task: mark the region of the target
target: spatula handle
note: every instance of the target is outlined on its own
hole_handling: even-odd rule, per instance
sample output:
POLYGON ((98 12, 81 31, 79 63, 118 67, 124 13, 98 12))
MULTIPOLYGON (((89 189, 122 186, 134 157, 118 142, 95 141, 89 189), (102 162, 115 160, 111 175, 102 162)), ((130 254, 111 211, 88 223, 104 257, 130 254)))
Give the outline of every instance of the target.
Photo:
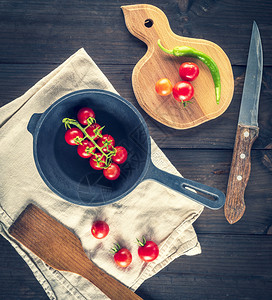
POLYGON ((251 149, 254 142, 258 136, 259 131, 259 127, 251 127, 238 125, 236 135, 235 143, 234 147, 231 167, 229 177, 226 196, 226 200, 224 209, 226 218, 230 224, 237 222, 243 215, 245 210, 245 206, 244 195, 248 180, 250 175, 251 167, 251 149))
POLYGON ((97 267, 91 262, 87 259, 81 262, 80 271, 77 273, 91 282, 97 287, 106 295, 111 299, 116 300, 124 299, 125 300, 129 299, 134 300, 138 300, 143 299, 140 297, 124 285, 101 270, 97 267))

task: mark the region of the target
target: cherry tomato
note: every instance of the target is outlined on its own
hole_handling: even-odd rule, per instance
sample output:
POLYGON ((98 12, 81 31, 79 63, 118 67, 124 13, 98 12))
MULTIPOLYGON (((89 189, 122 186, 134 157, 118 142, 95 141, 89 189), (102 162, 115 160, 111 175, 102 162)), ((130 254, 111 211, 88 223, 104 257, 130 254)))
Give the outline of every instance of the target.
POLYGON ((91 230, 92 235, 96 238, 99 239, 105 238, 108 234, 109 232, 109 228, 108 224, 104 221, 97 221, 93 223, 91 230))
POLYGON ((128 154, 126 149, 125 148, 121 146, 117 146, 116 148, 115 146, 116 154, 112 156, 112 161, 118 164, 122 164, 126 161, 128 154))
POLYGON ((182 63, 179 69, 179 73, 182 80, 188 81, 192 81, 196 79, 198 77, 199 73, 199 68, 195 63, 189 62, 185 62, 183 63, 182 63))
POLYGON ((120 169, 118 165, 114 163, 111 163, 109 167, 105 169, 103 169, 103 175, 109 180, 116 180, 120 175, 120 169))
POLYGON ((98 170, 102 170, 105 165, 106 157, 103 155, 102 157, 102 153, 95 153, 90 159, 90 165, 93 169, 98 170))
POLYGON ((141 259, 146 262, 150 262, 154 260, 158 257, 159 253, 159 249, 156 243, 152 241, 146 241, 146 240, 143 236, 143 242, 140 242, 137 238, 138 243, 140 246, 138 249, 138 254, 141 259))
POLYGON ((92 138, 95 140, 96 140, 101 136, 102 138, 102 130, 99 131, 99 130, 101 127, 99 124, 95 123, 91 125, 86 129, 87 134, 92 138), (99 135, 97 134, 100 133, 99 135))
POLYGON ((115 140, 114 139, 111 135, 107 134, 103 135, 101 139, 100 137, 97 142, 97 145, 103 149, 101 150, 105 153, 109 153, 107 152, 112 151, 115 144, 115 140))
POLYGON ((120 244, 115 244, 115 246, 116 247, 112 248, 113 253, 115 253, 114 256, 114 260, 117 266, 124 268, 129 266, 132 261, 132 255, 130 251, 126 248, 122 248, 118 245, 120 244))
POLYGON ((179 102, 183 102, 188 101, 192 98, 194 94, 194 89, 190 82, 185 81, 181 81, 177 83, 176 83, 174 87, 173 88, 173 95, 175 99, 179 102))
POLYGON ((78 111, 77 118, 79 122, 83 125, 88 125, 88 118, 93 118, 93 119, 95 118, 95 114, 93 110, 92 109, 87 107, 84 107, 82 108, 78 111))
POLYGON ((76 145, 80 144, 75 141, 75 140, 78 136, 78 138, 83 138, 83 134, 81 130, 77 128, 71 128, 67 130, 65 134, 65 141, 70 145, 76 145))
POLYGON ((78 154, 82 157, 84 158, 88 158, 92 156, 95 152, 94 144, 90 141, 86 139, 84 140, 83 140, 81 145, 78 145, 77 150, 78 154), (91 151, 89 150, 94 149, 91 151))
POLYGON ((171 94, 172 90, 172 85, 169 79, 165 78, 161 78, 163 79, 160 79, 156 82, 155 89, 158 94, 162 96, 166 96, 171 94))

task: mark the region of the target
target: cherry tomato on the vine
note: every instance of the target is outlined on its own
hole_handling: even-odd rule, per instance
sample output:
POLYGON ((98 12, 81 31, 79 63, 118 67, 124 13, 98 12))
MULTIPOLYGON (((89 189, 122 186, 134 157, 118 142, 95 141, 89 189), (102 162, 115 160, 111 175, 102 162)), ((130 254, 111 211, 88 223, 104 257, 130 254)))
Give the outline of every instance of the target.
POLYGON ((102 170, 105 166, 106 157, 100 153, 95 153, 95 155, 93 155, 90 159, 90 165, 93 169, 98 170, 102 170))
POLYGON ((95 118, 95 114, 93 110, 91 108, 87 107, 84 107, 82 108, 78 111, 77 118, 79 122, 83 125, 88 125, 88 118, 92 118, 93 119, 95 118))
POLYGON ((98 146, 102 148, 102 151, 105 153, 109 153, 107 152, 112 151, 114 146, 115 146, 115 142, 114 138, 110 135, 108 134, 103 135, 101 138, 98 139, 97 144, 98 146))
POLYGON ((102 137, 102 130, 98 130, 102 128, 101 127, 99 124, 95 123, 91 125, 86 129, 87 134, 92 138, 95 140, 97 140, 101 135, 102 137), (97 134, 100 133, 100 136, 97 134))
POLYGON ((109 180, 116 180, 120 175, 120 169, 118 165, 114 163, 111 163, 108 168, 104 169, 103 170, 103 175, 109 180))
POLYGON ((80 144, 76 142, 75 139, 78 138, 82 139, 83 138, 83 134, 81 130, 77 128, 72 128, 68 129, 65 133, 65 141, 70 145, 76 145, 80 144))
POLYGON ((78 145, 77 150, 78 154, 82 157, 84 158, 88 158, 90 157, 94 154, 96 150, 93 143, 90 141, 86 139, 84 140, 83 140, 81 145, 78 145))
POLYGON ((176 83, 174 87, 173 88, 173 95, 175 99, 179 102, 183 102, 188 101, 193 97, 194 93, 194 89, 191 83, 186 81, 181 81, 177 83, 176 83))
POLYGON ((124 268, 129 266, 132 261, 132 255, 130 251, 126 248, 122 248, 118 245, 120 244, 115 244, 115 246, 116 247, 112 248, 112 252, 115 253, 114 256, 114 260, 117 266, 124 268))
POLYGON ((171 94, 172 90, 172 85, 169 79, 165 78, 162 78, 158 80, 155 85, 155 89, 158 94, 162 96, 166 96, 171 94))
POLYGON ((182 80, 188 81, 192 81, 196 79, 198 77, 199 73, 199 68, 195 63, 191 62, 185 62, 181 64, 179 68, 179 74, 182 80))
POLYGON ((108 234, 109 232, 109 228, 108 224, 104 221, 97 221, 93 223, 91 230, 92 235, 96 238, 99 239, 105 238, 108 234))
POLYGON ((139 243, 138 253, 139 257, 144 261, 146 262, 150 262, 154 260, 158 257, 159 253, 159 249, 156 243, 152 241, 146 241, 146 240, 143 236, 143 242, 140 242, 137 238, 138 245, 139 243))
POLYGON ((123 164, 126 160, 128 155, 127 151, 124 147, 120 146, 116 146, 115 148, 116 152, 116 154, 112 156, 112 161, 118 164, 123 164))

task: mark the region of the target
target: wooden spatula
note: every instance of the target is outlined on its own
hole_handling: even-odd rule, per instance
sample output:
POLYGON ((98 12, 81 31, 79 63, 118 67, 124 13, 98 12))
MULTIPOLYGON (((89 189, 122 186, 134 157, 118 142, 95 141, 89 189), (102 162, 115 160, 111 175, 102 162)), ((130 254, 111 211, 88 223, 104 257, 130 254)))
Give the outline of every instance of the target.
POLYGON ((58 222, 36 206, 30 203, 9 229, 9 233, 20 242, 49 265, 58 270, 64 271, 68 271, 79 274, 90 281, 111 299, 142 299, 122 284, 101 270, 90 261, 84 251, 80 241, 74 234, 58 222))

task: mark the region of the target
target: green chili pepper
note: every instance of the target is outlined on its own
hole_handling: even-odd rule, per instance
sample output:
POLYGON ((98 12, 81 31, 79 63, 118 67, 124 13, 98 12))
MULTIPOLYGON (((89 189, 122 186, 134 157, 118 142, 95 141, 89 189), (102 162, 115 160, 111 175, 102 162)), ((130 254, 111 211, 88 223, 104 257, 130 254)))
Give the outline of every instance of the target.
POLYGON ((221 83, 219 70, 216 63, 214 61, 211 57, 206 54, 191 47, 185 46, 178 46, 170 50, 167 49, 162 46, 160 40, 158 40, 158 44, 161 49, 162 50, 167 53, 178 57, 183 56, 193 57, 198 59, 207 65, 211 73, 214 83, 215 87, 216 103, 219 104, 219 102, 221 94, 221 83))

